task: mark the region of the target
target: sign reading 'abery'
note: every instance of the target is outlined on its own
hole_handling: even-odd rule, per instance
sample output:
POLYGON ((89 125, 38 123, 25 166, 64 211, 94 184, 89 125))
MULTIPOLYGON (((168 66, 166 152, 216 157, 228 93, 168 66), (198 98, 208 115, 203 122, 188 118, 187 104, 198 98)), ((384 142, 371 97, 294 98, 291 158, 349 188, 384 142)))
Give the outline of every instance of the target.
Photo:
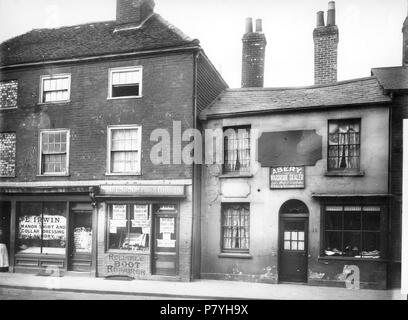
POLYGON ((305 188, 305 171, 304 167, 270 167, 270 189, 300 189, 305 188))

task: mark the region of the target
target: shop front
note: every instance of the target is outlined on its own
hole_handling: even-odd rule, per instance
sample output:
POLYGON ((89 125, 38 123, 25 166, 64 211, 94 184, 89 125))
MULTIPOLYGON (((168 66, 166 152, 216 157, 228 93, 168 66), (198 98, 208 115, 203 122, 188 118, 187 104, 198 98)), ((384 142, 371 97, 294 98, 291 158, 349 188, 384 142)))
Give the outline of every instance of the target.
POLYGON ((111 186, 101 187, 100 193, 96 196, 98 203, 98 276, 110 278, 125 277, 136 279, 160 279, 189 280, 191 272, 191 245, 192 213, 191 190, 190 186, 150 186, 111 186))
POLYGON ((10 189, 3 193, 2 200, 1 227, 5 236, 8 251, 10 268, 11 272, 35 273, 42 272, 48 273, 57 271, 61 273, 71 272, 85 272, 94 275, 96 267, 94 254, 96 241, 94 229, 96 222, 96 214, 91 201, 88 188, 72 190, 65 189, 53 194, 48 193, 44 190, 33 188, 29 190, 10 189))

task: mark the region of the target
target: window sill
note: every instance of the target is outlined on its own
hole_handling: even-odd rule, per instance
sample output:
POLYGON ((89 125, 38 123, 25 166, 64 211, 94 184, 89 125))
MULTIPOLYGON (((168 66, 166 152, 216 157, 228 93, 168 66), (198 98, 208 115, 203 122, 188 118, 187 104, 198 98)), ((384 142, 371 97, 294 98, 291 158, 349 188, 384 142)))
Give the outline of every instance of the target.
POLYGON ((330 177, 348 177, 346 176, 353 177, 362 177, 366 174, 365 173, 364 171, 329 171, 325 173, 325 176, 330 177))
POLYGON ((5 108, 0 108, 0 111, 6 111, 18 109, 18 107, 3 107, 5 108))
POLYGON ((128 96, 124 97, 107 97, 107 100, 116 100, 131 99, 140 99, 144 97, 142 96, 128 96))
POLYGON ((142 174, 140 173, 105 173, 105 176, 142 176, 142 174))
POLYGON ((221 253, 217 255, 219 256, 217 257, 222 258, 229 258, 246 259, 252 259, 252 255, 251 255, 248 253, 221 253))
POLYGON ((218 177, 218 178, 222 179, 233 178, 252 178, 253 176, 253 174, 247 173, 243 173, 239 174, 232 173, 230 174, 223 174, 218 177))
POLYGON ((382 258, 360 258, 341 256, 319 256, 318 259, 318 261, 331 261, 329 260, 336 261, 354 261, 373 262, 386 262, 389 260, 382 258))
POLYGON ((40 174, 35 177, 41 178, 48 177, 70 177, 70 174, 40 174))
POLYGON ((70 104, 71 102, 71 100, 66 100, 62 101, 48 102, 40 102, 37 104, 41 106, 50 105, 57 105, 70 104))

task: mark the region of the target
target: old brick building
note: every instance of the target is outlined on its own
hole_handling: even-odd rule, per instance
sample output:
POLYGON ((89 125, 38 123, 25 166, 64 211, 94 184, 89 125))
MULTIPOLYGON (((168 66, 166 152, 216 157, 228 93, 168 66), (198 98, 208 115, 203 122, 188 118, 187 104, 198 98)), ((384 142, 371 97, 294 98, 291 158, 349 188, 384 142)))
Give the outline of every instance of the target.
MULTIPOLYGON (((53 29, 37 29, 2 43, 0 49, 0 173, 1 227, 7 235, 11 272, 35 272, 48 267, 57 267, 66 272, 88 272, 95 276, 126 275, 144 279, 168 276, 173 279, 188 280, 200 271, 191 263, 199 260, 199 242, 192 239, 200 234, 196 222, 199 216, 200 176, 198 165, 168 164, 154 165, 149 152, 157 142, 150 139, 153 130, 160 128, 172 133, 174 123, 179 123, 180 135, 186 128, 197 128, 197 114, 209 104, 227 85, 215 69, 196 40, 190 38, 154 12, 154 0, 117 0, 117 21, 107 21, 53 29)), ((172 148, 182 148, 181 141, 174 139, 172 148)))
MULTIPOLYGON (((301 88, 256 88, 226 89, 211 106, 201 113, 203 128, 224 132, 224 163, 205 166, 203 173, 202 222, 202 255, 201 274, 203 278, 240 280, 262 282, 303 282, 312 285, 344 286, 345 279, 351 274, 359 275, 362 288, 384 289, 391 286, 398 286, 401 248, 401 208, 401 118, 406 112, 406 101, 404 97, 407 76, 405 68, 374 69, 370 77, 337 82, 337 50, 339 31, 335 21, 335 3, 330 1, 325 25, 323 12, 317 12, 317 25, 313 33, 315 56, 315 85, 301 88), (397 81, 396 74, 405 80, 397 81)), ((249 59, 243 54, 243 62, 249 59)))

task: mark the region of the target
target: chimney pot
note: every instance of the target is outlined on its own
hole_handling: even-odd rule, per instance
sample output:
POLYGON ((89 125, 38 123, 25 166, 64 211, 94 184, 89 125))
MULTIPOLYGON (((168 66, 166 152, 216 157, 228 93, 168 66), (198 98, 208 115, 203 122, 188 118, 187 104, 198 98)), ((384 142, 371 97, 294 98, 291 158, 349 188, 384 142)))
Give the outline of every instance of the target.
POLYGON ((319 11, 318 13, 317 11, 317 27, 323 27, 325 26, 324 19, 324 13, 323 11, 319 11))
POLYGON ((336 25, 335 18, 335 12, 336 14, 335 7, 335 3, 334 1, 330 1, 328 5, 327 22, 327 26, 332 26, 336 25))
POLYGON ((257 19, 256 22, 256 32, 262 32, 262 19, 257 19))
POLYGON ((246 21, 246 34, 248 33, 252 33, 253 31, 253 22, 252 18, 247 18, 246 21))

